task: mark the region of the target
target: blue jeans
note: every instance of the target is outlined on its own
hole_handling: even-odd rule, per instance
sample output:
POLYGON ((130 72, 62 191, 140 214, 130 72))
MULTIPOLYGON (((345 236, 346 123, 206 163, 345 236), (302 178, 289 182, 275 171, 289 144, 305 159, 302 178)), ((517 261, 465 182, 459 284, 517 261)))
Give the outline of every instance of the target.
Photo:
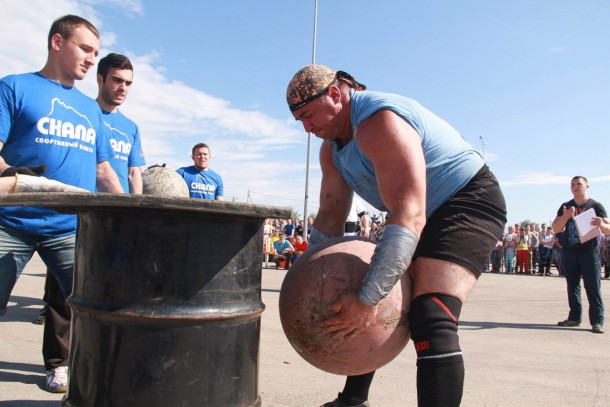
POLYGON ((0 315, 4 315, 13 288, 18 278, 33 254, 37 252, 47 267, 48 271, 56 278, 65 298, 71 294, 75 252, 75 234, 55 238, 42 237, 0 226, 0 315))
POLYGON ((513 268, 513 264, 515 256, 515 254, 514 250, 510 251, 507 250, 506 253, 505 265, 506 267, 506 273, 512 273, 514 272, 513 268))
POLYGON ((581 288, 580 282, 582 277, 589 304, 589 320, 592 325, 604 323, 604 307, 601 292, 601 270, 598 252, 584 253, 575 252, 563 249, 561 265, 566 279, 569 308, 570 308, 568 319, 580 322, 582 317, 581 288))

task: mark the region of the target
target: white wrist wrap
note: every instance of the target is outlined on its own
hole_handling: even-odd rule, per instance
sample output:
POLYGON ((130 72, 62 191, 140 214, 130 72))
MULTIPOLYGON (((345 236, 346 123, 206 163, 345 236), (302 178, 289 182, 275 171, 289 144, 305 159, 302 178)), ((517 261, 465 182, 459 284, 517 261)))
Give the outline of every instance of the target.
POLYGON ((21 192, 89 192, 87 190, 62 183, 58 181, 48 179, 44 177, 31 176, 20 174, 15 174, 16 181, 14 191, 18 193, 21 192))

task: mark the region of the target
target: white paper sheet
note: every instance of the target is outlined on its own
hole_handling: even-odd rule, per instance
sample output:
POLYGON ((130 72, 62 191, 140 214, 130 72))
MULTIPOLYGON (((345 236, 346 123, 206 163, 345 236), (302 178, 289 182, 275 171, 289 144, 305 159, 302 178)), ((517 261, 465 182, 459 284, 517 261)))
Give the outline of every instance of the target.
POLYGON ((591 225, 592 219, 597 216, 593 208, 591 208, 586 211, 578 215, 573 218, 577 228, 579 235, 580 242, 584 243, 590 240, 599 236, 601 232, 599 227, 591 225))

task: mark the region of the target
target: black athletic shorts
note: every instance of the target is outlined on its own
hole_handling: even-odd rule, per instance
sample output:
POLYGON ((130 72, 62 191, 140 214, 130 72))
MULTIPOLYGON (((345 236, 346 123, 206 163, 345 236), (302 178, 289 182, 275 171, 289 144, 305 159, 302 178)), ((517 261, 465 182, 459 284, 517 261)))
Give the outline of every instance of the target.
POLYGON ((422 257, 438 259, 457 264, 466 268, 473 272, 478 278, 503 232, 506 222, 506 206, 505 201, 497 179, 485 164, 480 171, 470 180, 468 184, 450 198, 434 212, 428 220, 423 230, 413 258, 422 257))

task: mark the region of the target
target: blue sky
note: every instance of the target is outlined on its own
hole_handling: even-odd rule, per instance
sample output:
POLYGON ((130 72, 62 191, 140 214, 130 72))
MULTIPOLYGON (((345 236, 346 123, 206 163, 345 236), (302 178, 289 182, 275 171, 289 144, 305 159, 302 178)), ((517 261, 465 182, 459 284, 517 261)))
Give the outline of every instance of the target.
MULTIPOLYGON (((590 196, 610 208, 610 23, 610 5, 605 1, 514 1, 508 2, 435 0, 423 2, 405 1, 319 0, 316 62, 347 71, 371 89, 403 94, 417 100, 453 125, 479 151, 485 150, 485 159, 499 179, 507 199, 509 224, 529 219, 539 223, 552 220, 560 204, 570 198, 569 181, 573 175, 584 175, 591 181, 590 196)), ((249 195, 255 204, 290 206, 303 213, 307 136, 285 107, 285 87, 295 71, 312 60, 314 0, 225 1, 67 0, 3 0, 0 14, 3 27, 0 33, 0 75, 40 70, 46 58, 46 36, 52 20, 67 13, 82 15, 96 24, 102 33, 101 56, 113 51, 126 54, 134 61, 134 88, 121 110, 140 125, 147 164, 164 163, 173 168, 191 164, 190 148, 200 141, 212 146, 212 168, 224 176, 226 198, 245 203, 249 195)), ((317 160, 318 142, 313 136, 309 212, 317 210, 321 174, 317 160)), ((97 93, 93 71, 78 87, 93 98, 97 93)))

